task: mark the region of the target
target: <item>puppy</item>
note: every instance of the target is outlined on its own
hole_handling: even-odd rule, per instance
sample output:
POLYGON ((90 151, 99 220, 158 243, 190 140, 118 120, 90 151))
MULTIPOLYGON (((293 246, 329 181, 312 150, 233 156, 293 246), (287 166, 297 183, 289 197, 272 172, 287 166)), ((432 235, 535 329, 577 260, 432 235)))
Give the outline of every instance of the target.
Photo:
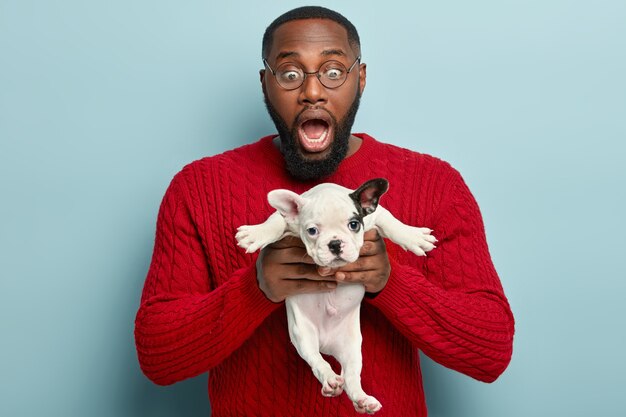
MULTIPOLYGON (((288 190, 273 190, 268 195, 268 203, 277 210, 263 224, 239 227, 236 236, 239 246, 251 253, 288 235, 297 236, 302 240, 308 253, 317 265, 337 268, 357 260, 363 243, 364 232, 376 228, 381 236, 420 256, 433 249, 436 241, 430 229, 408 226, 399 221, 387 210, 378 204, 380 198, 388 189, 387 179, 380 178, 367 181, 355 191, 332 183, 320 184, 300 195, 288 190)), ((362 363, 361 347, 362 339, 359 319, 361 302, 365 291, 362 284, 342 283, 334 290, 326 293, 294 295, 285 299, 290 337, 300 356, 307 362, 322 385, 322 394, 329 397, 340 395, 344 389, 358 412, 371 414, 381 409, 380 401, 362 391, 360 376, 362 363), (341 366, 341 375, 336 374, 320 353, 331 355, 337 359, 341 366)))

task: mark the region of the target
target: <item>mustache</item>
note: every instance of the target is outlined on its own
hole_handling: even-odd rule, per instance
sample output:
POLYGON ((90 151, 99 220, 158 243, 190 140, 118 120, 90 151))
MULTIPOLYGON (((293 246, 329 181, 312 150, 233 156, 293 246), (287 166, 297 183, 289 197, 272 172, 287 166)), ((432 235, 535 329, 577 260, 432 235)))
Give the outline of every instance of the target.
POLYGON ((295 118, 293 125, 294 126, 295 126, 300 123, 304 113, 308 111, 321 111, 327 114, 329 118, 333 121, 334 124, 337 124, 337 120, 335 116, 329 111, 325 108, 321 106, 308 106, 299 111, 295 118))

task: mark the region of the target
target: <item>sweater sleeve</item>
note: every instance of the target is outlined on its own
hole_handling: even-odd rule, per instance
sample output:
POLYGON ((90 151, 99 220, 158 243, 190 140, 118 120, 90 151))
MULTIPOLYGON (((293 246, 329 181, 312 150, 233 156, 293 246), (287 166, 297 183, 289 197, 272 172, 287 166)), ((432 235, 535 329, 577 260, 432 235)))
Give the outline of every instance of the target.
POLYGON ((390 253, 391 275, 385 289, 369 302, 381 310, 386 316, 413 344, 436 362, 484 382, 493 382, 506 368, 511 359, 514 328, 514 319, 489 253, 482 219, 477 203, 457 171, 447 201, 432 229, 438 240, 437 248, 428 253, 422 268, 401 264, 390 253))
POLYGON ((135 322, 135 338, 140 366, 147 377, 157 384, 166 385, 206 372, 220 363, 242 344, 277 306, 266 299, 258 287, 254 263, 233 273, 223 284, 213 288, 205 251, 192 215, 193 210, 185 197, 184 186, 179 174, 172 182, 165 195, 159 211, 154 251, 135 322))

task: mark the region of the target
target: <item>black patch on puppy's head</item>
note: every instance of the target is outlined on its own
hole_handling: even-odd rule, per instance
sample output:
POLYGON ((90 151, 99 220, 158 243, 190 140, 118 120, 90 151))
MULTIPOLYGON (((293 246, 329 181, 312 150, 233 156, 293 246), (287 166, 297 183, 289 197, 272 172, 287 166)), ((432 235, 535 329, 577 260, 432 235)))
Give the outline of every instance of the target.
POLYGON ((388 190, 389 184, 387 180, 383 178, 378 178, 367 181, 359 187, 359 188, 349 195, 354 202, 361 219, 375 211, 378 205, 380 197, 388 190))

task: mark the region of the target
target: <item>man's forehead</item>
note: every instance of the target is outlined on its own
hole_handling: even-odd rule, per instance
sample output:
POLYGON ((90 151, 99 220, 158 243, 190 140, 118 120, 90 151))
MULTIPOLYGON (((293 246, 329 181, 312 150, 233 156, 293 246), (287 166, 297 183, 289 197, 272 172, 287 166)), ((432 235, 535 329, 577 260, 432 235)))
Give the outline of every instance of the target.
POLYGON ((297 57, 303 54, 336 55, 352 55, 353 53, 350 46, 346 29, 339 24, 331 20, 325 19, 305 19, 286 22, 275 30, 273 37, 272 46, 267 57, 274 59, 288 56, 297 57))

